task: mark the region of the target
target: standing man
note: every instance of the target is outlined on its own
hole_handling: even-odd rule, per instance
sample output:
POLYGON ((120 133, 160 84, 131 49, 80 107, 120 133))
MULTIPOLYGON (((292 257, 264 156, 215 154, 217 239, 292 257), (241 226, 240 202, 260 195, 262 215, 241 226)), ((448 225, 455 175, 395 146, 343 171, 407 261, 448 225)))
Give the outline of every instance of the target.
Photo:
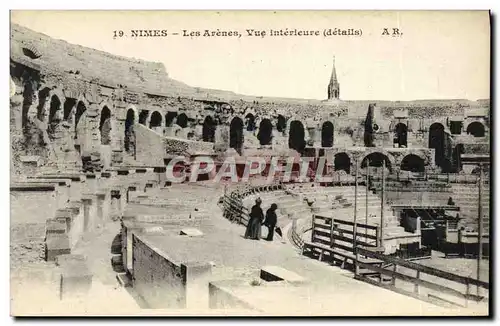
POLYGON ((275 228, 277 223, 277 218, 276 211, 278 207, 275 203, 273 203, 266 213, 266 218, 263 224, 268 227, 268 234, 266 240, 269 241, 273 241, 273 237, 275 228))

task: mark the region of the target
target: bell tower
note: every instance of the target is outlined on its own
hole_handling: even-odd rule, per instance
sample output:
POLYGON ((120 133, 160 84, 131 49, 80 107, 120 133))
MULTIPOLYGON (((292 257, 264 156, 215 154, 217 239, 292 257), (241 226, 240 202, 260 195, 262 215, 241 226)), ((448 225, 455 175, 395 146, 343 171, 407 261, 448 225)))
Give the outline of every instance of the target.
POLYGON ((340 86, 337 79, 335 64, 335 55, 333 58, 333 66, 330 81, 328 87, 328 100, 337 99, 339 99, 340 93, 340 86))

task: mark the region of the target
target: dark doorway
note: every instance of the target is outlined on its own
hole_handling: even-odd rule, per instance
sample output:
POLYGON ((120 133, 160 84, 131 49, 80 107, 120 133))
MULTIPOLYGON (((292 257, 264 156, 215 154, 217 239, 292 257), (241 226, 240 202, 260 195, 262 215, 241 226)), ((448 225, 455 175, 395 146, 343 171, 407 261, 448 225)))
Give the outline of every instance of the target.
POLYGON ((44 90, 39 91, 38 95, 39 103, 38 107, 37 108, 37 116, 38 120, 43 121, 44 121, 46 113, 45 111, 44 113, 45 104, 48 99, 49 93, 50 95, 50 90, 47 88, 42 89, 44 90))
POLYGON ((322 140, 321 145, 323 147, 332 147, 334 142, 334 127, 332 122, 328 121, 327 121, 323 123, 321 133, 322 140))
POLYGON ((235 149, 241 156, 241 153, 243 145, 244 138, 243 133, 244 124, 241 118, 237 117, 234 117, 231 122, 230 125, 230 148, 231 148, 235 149))
POLYGON ((106 107, 108 106, 104 106, 101 112, 100 122, 99 126, 99 130, 101 139, 101 144, 104 145, 109 145, 111 139, 110 135, 111 127, 111 117, 110 110, 106 107))
POLYGON ((435 149, 435 161, 436 165, 442 167, 443 164, 445 144, 444 145, 445 137, 444 126, 440 123, 435 123, 430 126, 429 131, 429 148, 435 149))
POLYGON ((412 154, 410 154, 403 158, 401 165, 401 170, 405 171, 416 172, 424 172, 425 170, 425 164, 424 160, 420 157, 416 155, 412 154))
POLYGON ((216 123, 215 121, 211 116, 207 116, 204 121, 202 129, 202 137, 203 141, 208 142, 215 142, 216 123))
POLYGON ((350 173, 351 163, 351 161, 349 157, 346 153, 339 153, 334 156, 334 165, 335 171, 339 171, 343 170, 348 174, 350 173))
POLYGON ((174 120, 177 116, 177 112, 167 112, 165 116, 165 126, 167 127, 171 127, 173 124, 174 120))
POLYGON ((385 165, 388 170, 392 172, 392 167, 389 159, 386 155, 379 152, 375 152, 366 156, 363 160, 361 166, 361 168, 366 168, 369 163, 370 168, 371 167, 378 167, 376 168, 383 167, 384 160, 385 161, 385 165))
POLYGON ((260 142, 260 145, 270 145, 272 142, 272 131, 273 127, 271 121, 268 119, 263 119, 260 124, 259 127, 259 132, 257 136, 260 142))
POLYGON ((303 125, 300 121, 296 120, 292 121, 290 125, 289 140, 288 139, 289 148, 293 149, 300 153, 304 151, 306 144, 305 137, 305 133, 303 125))
POLYGON ((245 116, 246 128, 246 130, 249 131, 254 131, 256 128, 255 120, 255 116, 253 114, 249 113, 245 116))
POLYGON ((450 121, 450 130, 451 134, 457 135, 461 134, 463 125, 463 122, 461 121, 450 121))
POLYGON ((484 137, 485 135, 485 129, 483 124, 479 122, 473 122, 469 124, 467 128, 467 133, 472 135, 475 137, 484 137))
POLYGON ((125 136, 124 141, 125 151, 131 154, 135 154, 135 134, 134 130, 135 118, 135 114, 134 110, 130 109, 127 112, 127 114, 125 124, 125 136))
POLYGON ((405 123, 398 123, 395 128, 396 137, 396 141, 399 145, 400 149, 402 147, 406 148, 407 146, 407 137, 408 129, 405 123))
POLYGON ((277 122, 277 130, 282 133, 286 131, 286 120, 284 116, 280 115, 278 115, 277 122))
POLYGON ((151 116, 150 123, 150 124, 149 128, 151 129, 157 127, 161 127, 162 123, 162 117, 160 113, 156 111, 154 111, 151 116))
POLYGON ((79 101, 77 107, 75 117, 75 139, 78 139, 79 137, 78 128, 78 124, 79 124, 82 117, 86 110, 86 108, 83 102, 79 101))
POLYGON ((76 104, 76 100, 71 98, 66 98, 64 105, 63 119, 66 120, 68 119, 72 111, 76 104))
POLYGON ((146 125, 146 121, 149 115, 149 111, 147 110, 141 110, 141 112, 139 114, 139 123, 143 125, 146 125))
POLYGON ((178 125, 182 128, 186 128, 188 124, 188 118, 186 114, 184 113, 180 113, 182 114, 178 115, 176 123, 178 125))

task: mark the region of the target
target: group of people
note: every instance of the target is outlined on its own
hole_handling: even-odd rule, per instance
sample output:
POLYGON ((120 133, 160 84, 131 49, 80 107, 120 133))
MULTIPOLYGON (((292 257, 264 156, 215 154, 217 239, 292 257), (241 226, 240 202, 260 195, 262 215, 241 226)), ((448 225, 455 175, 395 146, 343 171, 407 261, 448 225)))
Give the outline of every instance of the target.
POLYGON ((277 224, 277 218, 276 211, 278 207, 274 202, 270 208, 266 211, 265 220, 263 211, 261 207, 262 201, 260 198, 257 198, 254 205, 251 209, 249 216, 250 217, 246 228, 245 237, 247 239, 260 240, 261 234, 261 226, 263 225, 268 228, 268 232, 267 237, 264 239, 268 241, 273 241, 274 234, 275 230, 281 236, 282 236, 280 228, 276 226, 277 224))

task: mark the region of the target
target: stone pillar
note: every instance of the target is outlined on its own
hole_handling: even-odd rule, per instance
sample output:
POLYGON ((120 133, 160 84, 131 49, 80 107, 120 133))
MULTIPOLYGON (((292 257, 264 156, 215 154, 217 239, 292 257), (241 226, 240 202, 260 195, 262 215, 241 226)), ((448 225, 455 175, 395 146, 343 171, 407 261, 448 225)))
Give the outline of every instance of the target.
POLYGON ((182 264, 181 265, 181 271, 183 283, 185 288, 186 308, 189 309, 207 309, 209 306, 209 286, 208 286, 211 276, 211 265, 207 263, 193 262, 187 262, 182 264))

